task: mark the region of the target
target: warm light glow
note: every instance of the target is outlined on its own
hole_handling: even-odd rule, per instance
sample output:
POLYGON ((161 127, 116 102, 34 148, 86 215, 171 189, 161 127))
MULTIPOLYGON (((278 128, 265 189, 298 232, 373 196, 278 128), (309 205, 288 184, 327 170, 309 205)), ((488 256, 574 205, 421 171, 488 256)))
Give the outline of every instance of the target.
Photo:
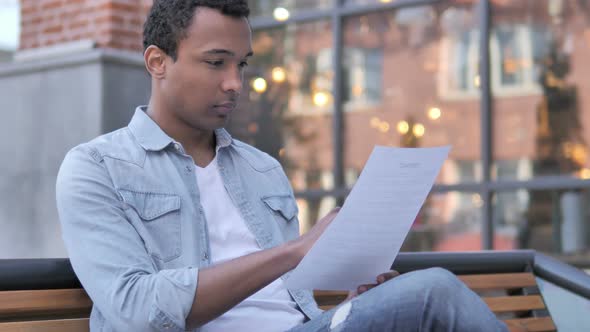
POLYGON ((577 143, 573 145, 573 147, 571 156, 573 161, 577 163, 578 164, 584 164, 588 158, 588 154, 586 149, 584 145, 577 143))
POLYGON ((513 74, 517 72, 519 68, 519 60, 510 58, 504 60, 503 68, 505 73, 513 74))
POLYGON ((388 3, 392 2, 392 0, 380 0, 381 3, 388 3))
POLYGON ((288 10, 286 8, 280 7, 278 7, 274 10, 273 15, 276 21, 285 21, 289 18, 290 14, 288 10))
POLYGON ((483 201, 481 197, 478 193, 474 193, 471 198, 472 198, 472 202, 475 207, 481 207, 483 205, 483 201))
POLYGON ((285 70, 281 67, 274 67, 272 70, 272 80, 275 82, 280 83, 284 82, 286 78, 286 74, 285 70))
POLYGON ((255 78, 252 82, 252 87, 255 91, 259 93, 263 93, 266 91, 267 87, 267 83, 265 79, 264 78, 258 77, 259 78, 255 78))
POLYGON ((381 122, 379 118, 377 117, 372 117, 370 121, 370 123, 371 127, 376 128, 378 128, 381 122))
POLYGON ((383 133, 384 133, 388 132, 390 128, 390 124, 387 122, 384 121, 379 124, 379 130, 383 133))
POLYGON ((477 74, 474 78, 474 86, 479 88, 480 86, 480 76, 478 75, 477 74))
POLYGON ((579 171, 579 177, 583 179, 590 179, 590 169, 588 168, 584 168, 579 171))
POLYGON ((252 134, 256 133, 257 131, 258 133, 258 127, 257 123, 253 123, 255 122, 251 123, 250 123, 247 128, 248 128, 248 132, 252 134))
POLYGON ((397 125, 397 129, 400 134, 404 134, 408 133, 409 129, 409 125, 407 121, 399 121, 397 125))
POLYGON ((322 107, 327 105, 329 101, 329 94, 325 92, 316 92, 313 97, 313 103, 317 106, 322 107))
POLYGON ((571 158, 573 149, 573 144, 570 142, 564 142, 562 146, 563 153, 566 158, 571 158))
POLYGON ((440 109, 436 107, 433 107, 429 109, 428 114, 429 118, 433 120, 436 120, 440 118, 441 116, 441 111, 440 109))
POLYGON ((413 134, 417 137, 422 137, 425 133, 425 128, 423 124, 418 123, 413 126, 413 134))
POLYGON ((361 85, 357 84, 355 84, 352 88, 352 94, 356 97, 358 97, 362 95, 363 93, 363 87, 361 85))

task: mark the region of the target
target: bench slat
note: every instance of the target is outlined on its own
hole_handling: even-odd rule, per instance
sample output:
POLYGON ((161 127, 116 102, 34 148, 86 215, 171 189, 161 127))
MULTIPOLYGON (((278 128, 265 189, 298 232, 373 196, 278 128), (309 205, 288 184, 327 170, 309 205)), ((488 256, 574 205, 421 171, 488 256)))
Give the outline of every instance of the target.
POLYGON ((474 290, 511 289, 516 289, 528 287, 533 287, 537 286, 535 276, 531 273, 504 273, 502 274, 493 274, 471 275, 459 275, 458 278, 466 284, 470 288, 474 290))
POLYGON ((52 320, 42 321, 30 321, 14 322, 0 323, 0 332, 89 332, 89 318, 81 318, 79 319, 52 320))
POLYGON ((539 317, 537 318, 508 319, 504 321, 508 326, 511 331, 523 331, 523 330, 531 332, 550 332, 557 331, 553 321, 551 317, 539 317))
POLYGON ((338 291, 324 291, 318 290, 320 291, 314 291, 314 297, 319 306, 328 306, 330 305, 333 306, 338 304, 345 300, 348 295, 348 292, 338 291))
POLYGON ((44 290, 22 291, 3 291, 0 297, 0 316, 15 316, 37 314, 57 314, 72 313, 90 311, 93 303, 83 289, 62 289, 60 290, 44 290))
POLYGON ((490 307, 491 311, 498 313, 505 312, 528 311, 538 309, 545 309, 545 305, 540 295, 531 295, 529 296, 512 296, 490 297, 486 297, 482 298, 486 304, 490 307))
MULTIPOLYGON (((502 274, 463 275, 457 277, 466 284, 470 289, 474 290, 515 289, 537 286, 535 276, 531 273, 506 273, 502 274)), ((320 305, 336 305, 346 298, 347 292, 341 291, 323 291, 319 290, 314 292, 314 295, 319 302, 320 305)))

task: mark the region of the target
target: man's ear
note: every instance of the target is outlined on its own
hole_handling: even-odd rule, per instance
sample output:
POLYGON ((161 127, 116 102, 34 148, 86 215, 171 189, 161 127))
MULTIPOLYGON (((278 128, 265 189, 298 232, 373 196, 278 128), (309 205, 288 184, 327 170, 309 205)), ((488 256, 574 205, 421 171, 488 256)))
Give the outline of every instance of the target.
POLYGON ((150 74, 152 78, 159 79, 165 78, 166 74, 166 53, 158 47, 154 45, 150 45, 144 52, 144 62, 147 70, 150 74))

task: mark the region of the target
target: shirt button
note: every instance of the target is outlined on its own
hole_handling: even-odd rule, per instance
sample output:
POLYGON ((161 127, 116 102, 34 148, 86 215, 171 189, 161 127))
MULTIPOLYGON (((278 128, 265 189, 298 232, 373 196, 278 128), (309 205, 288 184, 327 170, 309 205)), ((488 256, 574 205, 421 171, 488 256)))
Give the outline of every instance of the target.
POLYGON ((163 326, 163 328, 168 329, 172 326, 171 325, 170 323, 165 323, 161 326, 163 326))
POLYGON ((190 166, 186 166, 185 169, 188 173, 192 172, 192 168, 190 166))
POLYGON ((176 143, 174 143, 174 148, 178 151, 180 151, 181 147, 180 149, 180 144, 176 143))
POLYGON ((208 254, 206 251, 203 255, 203 260, 208 260, 208 254))

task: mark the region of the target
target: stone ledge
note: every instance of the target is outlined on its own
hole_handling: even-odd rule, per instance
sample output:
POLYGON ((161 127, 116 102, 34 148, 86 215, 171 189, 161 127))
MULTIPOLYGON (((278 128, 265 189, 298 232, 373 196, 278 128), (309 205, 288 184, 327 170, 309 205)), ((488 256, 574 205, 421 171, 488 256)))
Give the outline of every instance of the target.
POLYGON ((137 67, 144 67, 143 57, 140 53, 110 49, 102 49, 94 48, 68 54, 61 54, 58 56, 26 61, 16 61, 3 64, 0 65, 0 78, 3 77, 19 75, 61 68, 65 68, 97 63, 105 63, 118 64, 137 67))

